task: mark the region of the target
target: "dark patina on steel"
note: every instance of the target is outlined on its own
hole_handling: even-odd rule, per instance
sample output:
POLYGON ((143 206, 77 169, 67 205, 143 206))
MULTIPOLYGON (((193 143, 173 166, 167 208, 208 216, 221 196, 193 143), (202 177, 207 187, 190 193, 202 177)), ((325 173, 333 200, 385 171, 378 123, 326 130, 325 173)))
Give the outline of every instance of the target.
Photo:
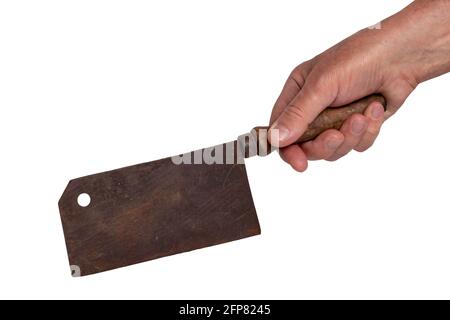
POLYGON ((260 228, 250 189, 244 164, 185 164, 175 165, 170 158, 160 160, 76 179, 69 183, 59 202, 60 212, 70 264, 77 275, 83 276, 192 250, 240 239, 260 234, 260 228), (86 207, 78 206, 77 197, 86 192, 91 197, 91 203, 86 207))

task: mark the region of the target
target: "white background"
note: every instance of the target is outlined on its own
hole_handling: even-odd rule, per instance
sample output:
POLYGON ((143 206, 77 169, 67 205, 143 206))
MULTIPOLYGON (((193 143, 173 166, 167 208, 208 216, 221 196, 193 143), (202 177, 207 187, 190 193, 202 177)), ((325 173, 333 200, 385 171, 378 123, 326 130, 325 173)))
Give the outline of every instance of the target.
POLYGON ((404 7, 410 1, 206 1, 1 1, 0 8, 0 136, 1 141, 0 194, 0 298, 209 298, 450 298, 450 238, 448 120, 450 116, 448 93, 450 79, 448 75, 421 85, 398 113, 386 123, 375 146, 364 154, 353 153, 336 163, 315 162, 305 174, 296 173, 275 155, 246 162, 250 183, 263 232, 261 236, 166 258, 84 278, 71 278, 57 203, 68 181, 72 178, 169 156, 231 140, 255 126, 267 124, 272 105, 291 69, 359 29, 373 24, 404 7))

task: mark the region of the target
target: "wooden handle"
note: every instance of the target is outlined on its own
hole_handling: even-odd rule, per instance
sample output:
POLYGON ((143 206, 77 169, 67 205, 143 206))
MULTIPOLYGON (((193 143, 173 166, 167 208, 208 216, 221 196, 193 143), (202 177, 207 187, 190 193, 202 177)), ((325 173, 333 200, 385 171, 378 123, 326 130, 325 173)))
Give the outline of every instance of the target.
MULTIPOLYGON (((366 109, 372 102, 380 102, 386 110, 386 100, 381 94, 375 94, 341 107, 330 107, 321 112, 317 118, 311 123, 306 131, 295 143, 303 143, 312 140, 325 131, 329 129, 340 129, 345 120, 352 115, 358 113, 363 114, 366 109)), ((252 131, 252 135, 256 135, 257 141, 261 142, 260 139, 267 139, 267 131, 269 127, 255 127, 252 131)), ((263 155, 263 152, 258 148, 257 154, 263 155)))
MULTIPOLYGON (((381 95, 375 94, 341 107, 330 107, 321 112, 317 118, 311 123, 306 131, 295 143, 301 143, 312 140, 327 129, 340 129, 344 121, 352 115, 358 113, 363 114, 367 107, 374 102, 380 102, 386 110, 386 99, 381 95)), ((259 130, 261 128, 265 128, 267 131, 267 127, 257 127, 255 130, 259 130)))

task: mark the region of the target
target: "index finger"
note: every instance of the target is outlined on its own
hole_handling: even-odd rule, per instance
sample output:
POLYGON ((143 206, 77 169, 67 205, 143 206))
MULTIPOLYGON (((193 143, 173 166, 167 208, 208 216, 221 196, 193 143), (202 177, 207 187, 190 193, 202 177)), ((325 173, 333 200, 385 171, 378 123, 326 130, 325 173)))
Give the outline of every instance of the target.
POLYGON ((270 126, 281 115, 284 110, 290 103, 298 94, 302 88, 305 82, 306 76, 309 70, 309 63, 305 62, 297 67, 292 71, 285 84, 273 108, 270 119, 270 126))

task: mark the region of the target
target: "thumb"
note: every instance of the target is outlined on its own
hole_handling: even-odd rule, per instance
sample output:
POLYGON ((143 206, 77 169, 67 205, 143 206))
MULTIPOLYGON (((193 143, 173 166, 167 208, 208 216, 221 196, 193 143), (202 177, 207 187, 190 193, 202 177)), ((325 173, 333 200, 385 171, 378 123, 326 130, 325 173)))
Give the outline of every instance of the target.
POLYGON ((320 90, 317 86, 306 83, 297 95, 289 104, 271 126, 269 132, 269 140, 270 144, 276 147, 285 147, 294 143, 301 137, 306 130, 309 124, 327 107, 332 104, 335 96, 330 89, 320 90))

